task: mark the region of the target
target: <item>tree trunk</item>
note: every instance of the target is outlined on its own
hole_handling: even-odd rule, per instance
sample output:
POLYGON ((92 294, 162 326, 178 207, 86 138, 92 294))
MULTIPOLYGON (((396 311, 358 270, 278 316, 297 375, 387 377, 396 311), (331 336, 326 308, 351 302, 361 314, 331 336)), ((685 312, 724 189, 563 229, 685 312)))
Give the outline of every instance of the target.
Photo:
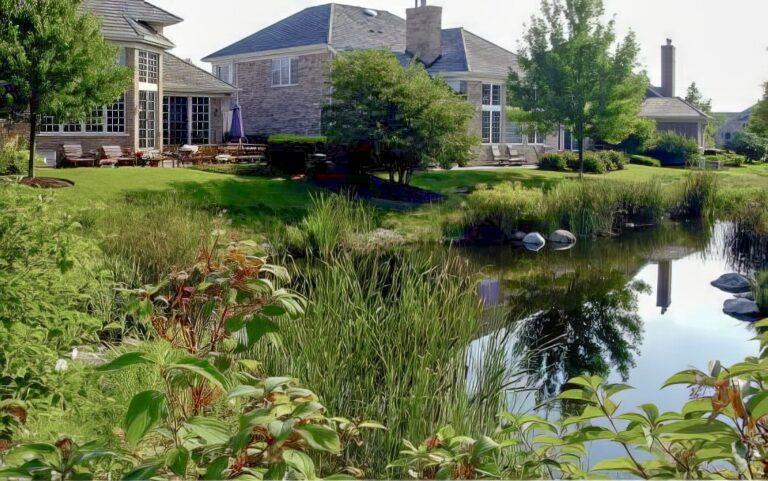
POLYGON ((38 119, 38 115, 36 111, 32 111, 30 114, 30 129, 29 148, 28 171, 28 178, 35 178, 35 167, 36 141, 37 127, 38 119))

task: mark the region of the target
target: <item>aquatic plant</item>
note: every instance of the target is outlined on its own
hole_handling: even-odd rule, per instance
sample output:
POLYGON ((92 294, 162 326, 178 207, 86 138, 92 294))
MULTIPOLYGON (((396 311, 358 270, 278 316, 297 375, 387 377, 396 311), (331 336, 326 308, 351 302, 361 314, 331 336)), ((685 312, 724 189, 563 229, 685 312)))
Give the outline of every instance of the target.
POLYGON ((484 225, 491 225, 497 228, 510 239, 517 230, 528 229, 540 223, 540 212, 544 203, 544 195, 541 189, 527 188, 518 183, 505 183, 491 188, 479 188, 467 197, 465 207, 462 211, 462 217, 458 222, 467 229, 484 225))
POLYGON ((708 172, 697 172, 688 174, 682 183, 673 187, 670 196, 670 211, 672 218, 680 220, 687 219, 713 219, 716 209, 719 186, 716 173, 708 172))
POLYGON ((768 271, 764 271, 756 274, 753 291, 755 300, 760 308, 762 314, 768 316, 768 271))
MULTIPOLYGON (((372 232, 379 224, 378 213, 373 207, 345 196, 330 194, 332 195, 318 195, 312 196, 312 205, 310 211, 299 227, 301 231, 304 247, 308 253, 326 257, 341 249, 352 235, 372 232)), ((294 238, 294 243, 298 242, 294 238)))

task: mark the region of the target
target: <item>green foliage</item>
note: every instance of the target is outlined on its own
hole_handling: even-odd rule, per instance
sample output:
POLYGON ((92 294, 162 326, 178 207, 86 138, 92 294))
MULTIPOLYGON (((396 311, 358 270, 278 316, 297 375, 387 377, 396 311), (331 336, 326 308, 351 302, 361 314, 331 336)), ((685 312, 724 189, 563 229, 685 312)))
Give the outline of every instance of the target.
POLYGON ((462 165, 470 158, 470 150, 478 141, 467 133, 469 123, 474 113, 472 106, 458 96, 440 79, 431 77, 420 63, 414 62, 407 68, 403 68, 392 52, 376 50, 361 50, 341 54, 334 59, 332 69, 333 102, 324 108, 324 130, 330 141, 355 150, 366 144, 370 147, 372 160, 376 166, 389 172, 391 181, 409 184, 413 170, 429 163, 436 163, 443 166, 462 165))
POLYGON ((99 22, 94 16, 83 11, 80 0, 44 0, 33 2, 21 2, 14 0, 1 0, 0 7, 3 16, 0 22, 0 78, 7 84, 0 99, 0 107, 21 114, 30 115, 30 134, 29 177, 34 176, 35 136, 41 114, 52 115, 60 119, 77 120, 85 117, 95 108, 113 103, 130 85, 131 73, 129 69, 119 66, 116 61, 117 49, 103 38, 99 22))
POLYGON ((512 238, 516 231, 525 229, 540 223, 540 215, 542 207, 545 203, 544 194, 541 189, 525 188, 521 184, 505 183, 492 188, 482 188, 473 192, 467 197, 465 208, 462 209, 463 217, 460 222, 465 229, 484 225, 493 225, 502 231, 508 238, 512 238))
POLYGON ((543 170, 554 171, 565 171, 569 168, 568 161, 567 157, 565 155, 554 153, 550 154, 546 154, 542 156, 539 162, 539 169, 543 170))
POLYGON ((618 145, 620 149, 629 154, 638 154, 647 150, 656 132, 656 122, 650 119, 639 118, 632 133, 618 145))
POLYGON ((84 240, 80 234, 80 227, 70 218, 55 211, 49 199, 28 195, 18 186, 8 184, 0 186, 0 303, 0 396, 0 441, 10 439, 14 429, 5 429, 27 419, 26 411, 69 405, 72 401, 70 386, 78 386, 78 377, 69 378, 66 373, 69 362, 76 354, 75 347, 98 340, 98 334, 111 317, 110 303, 112 295, 104 285, 109 281, 99 269, 97 250, 92 242, 84 240))
POLYGON ((686 165, 691 161, 697 158, 699 154, 698 144, 692 139, 673 132, 663 132, 657 134, 653 139, 645 154, 660 160, 664 164, 671 164, 686 165))
POLYGON ((320 195, 312 197, 312 207, 309 214, 304 219, 299 231, 300 241, 293 241, 294 247, 298 244, 310 253, 324 257, 328 257, 335 252, 350 246, 355 235, 369 233, 377 227, 378 221, 378 214, 375 209, 361 202, 352 200, 338 195, 320 195))
MULTIPOLYGON (((702 112, 711 117, 713 117, 712 106, 712 99, 705 99, 698 87, 695 81, 688 87, 685 99, 684 100, 702 112)), ((709 118, 705 128, 705 145, 712 147, 715 145, 715 136, 719 126, 716 118, 709 118)))
POLYGON ((754 289, 754 297, 761 311, 764 315, 768 316, 768 271, 764 271, 757 274, 755 278, 754 289))
POLYGON ((10 142, 5 144, 0 144, 0 176, 13 175, 19 175, 23 172, 24 164, 27 159, 25 153, 21 151, 17 142, 10 142))
POLYGON ((294 144, 312 145, 323 144, 327 142, 327 138, 324 136, 306 136, 290 134, 273 134, 268 137, 268 144, 294 144))
POLYGON ((764 92, 763 97, 752 110, 749 123, 748 130, 753 133, 763 138, 768 138, 768 81, 764 85, 764 92))
POLYGON ((637 124, 648 83, 647 77, 634 73, 638 63, 639 48, 634 33, 630 32, 624 40, 617 43, 613 20, 603 24, 604 5, 602 0, 580 0, 576 1, 542 0, 542 16, 534 17, 524 37, 524 46, 518 54, 522 73, 511 72, 508 85, 511 104, 529 113, 536 123, 551 125, 563 125, 573 132, 580 145, 586 137, 597 138, 616 143, 620 142, 637 130, 637 124))
POLYGON ((768 140, 765 138, 751 132, 741 131, 734 134, 733 138, 729 142, 726 147, 736 153, 745 157, 751 162, 760 162, 764 161, 768 152, 768 140))
POLYGON ((741 167, 747 162, 747 158, 745 156, 732 152, 722 152, 715 155, 709 155, 705 156, 705 161, 716 161, 720 162, 724 165, 734 167, 741 167))
POLYGON ((583 159, 583 168, 584 172, 588 173, 599 174, 603 174, 607 173, 609 169, 608 165, 605 161, 600 155, 596 153, 589 152, 584 154, 583 159))

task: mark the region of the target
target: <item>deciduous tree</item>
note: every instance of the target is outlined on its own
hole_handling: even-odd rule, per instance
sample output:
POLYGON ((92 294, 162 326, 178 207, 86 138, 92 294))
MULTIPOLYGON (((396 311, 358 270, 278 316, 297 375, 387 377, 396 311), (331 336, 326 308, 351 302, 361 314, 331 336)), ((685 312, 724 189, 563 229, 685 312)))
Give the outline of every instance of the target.
POLYGON ((749 130, 759 136, 768 138, 768 81, 764 85, 764 96, 753 109, 751 115, 749 125, 749 130))
POLYGON ((390 182, 409 183, 412 171, 428 162, 434 162, 446 166, 464 163, 469 159, 471 147, 479 141, 468 133, 468 125, 473 115, 473 107, 460 97, 442 80, 431 77, 420 63, 414 61, 409 67, 403 68, 393 53, 385 51, 369 50, 344 53, 335 59, 332 66, 333 101, 324 110, 324 130, 330 141, 354 148, 365 142, 372 147, 374 163, 390 172, 390 182))
POLYGON ((639 48, 634 33, 630 32, 623 40, 617 43, 613 20, 606 23, 602 20, 604 13, 603 0, 542 0, 542 15, 533 17, 524 38, 524 45, 519 52, 519 62, 522 73, 511 72, 508 85, 510 103, 528 112, 536 123, 563 126, 572 131, 580 147, 580 162, 583 171, 584 138, 590 137, 618 143, 634 132, 648 84, 647 75, 637 72, 639 48))
POLYGON ((34 178, 35 139, 42 114, 51 115, 59 119, 75 121, 84 118, 94 109, 114 102, 129 86, 131 71, 117 64, 117 50, 103 38, 98 20, 81 8, 82 0, 0 0, 0 78, 5 85, 0 94, 0 110, 5 109, 19 116, 28 118, 30 126, 30 145, 28 175, 34 178))
POLYGON ((685 101, 697 108, 699 110, 711 117, 707 123, 705 131, 705 141, 707 146, 714 146, 715 135, 720 123, 717 119, 712 116, 712 99, 705 99, 695 81, 688 88, 685 101))

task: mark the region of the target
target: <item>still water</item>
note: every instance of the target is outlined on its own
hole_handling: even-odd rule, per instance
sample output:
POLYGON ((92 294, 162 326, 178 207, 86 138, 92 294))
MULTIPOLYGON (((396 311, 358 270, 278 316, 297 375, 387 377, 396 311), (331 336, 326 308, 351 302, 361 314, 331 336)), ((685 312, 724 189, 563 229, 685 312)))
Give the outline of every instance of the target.
POLYGON ((615 382, 626 382, 637 389, 618 395, 624 411, 652 401, 662 410, 679 410, 691 395, 685 387, 660 388, 672 374, 690 368, 707 369, 710 361, 719 360, 727 366, 759 352, 751 324, 723 314, 723 303, 733 297, 709 284, 724 273, 737 272, 748 275, 767 259, 745 259, 728 249, 728 224, 719 224, 710 228, 671 224, 666 226, 613 239, 579 244, 572 250, 531 252, 511 247, 466 248, 460 252, 484 274, 479 293, 486 307, 488 331, 470 347, 469 360, 471 370, 478 370, 488 346, 502 339, 506 361, 512 371, 526 370, 525 378, 515 378, 510 382, 531 387, 533 392, 522 401, 519 394, 510 394, 510 409, 523 409, 557 394, 566 379, 584 373, 599 374, 615 382))

